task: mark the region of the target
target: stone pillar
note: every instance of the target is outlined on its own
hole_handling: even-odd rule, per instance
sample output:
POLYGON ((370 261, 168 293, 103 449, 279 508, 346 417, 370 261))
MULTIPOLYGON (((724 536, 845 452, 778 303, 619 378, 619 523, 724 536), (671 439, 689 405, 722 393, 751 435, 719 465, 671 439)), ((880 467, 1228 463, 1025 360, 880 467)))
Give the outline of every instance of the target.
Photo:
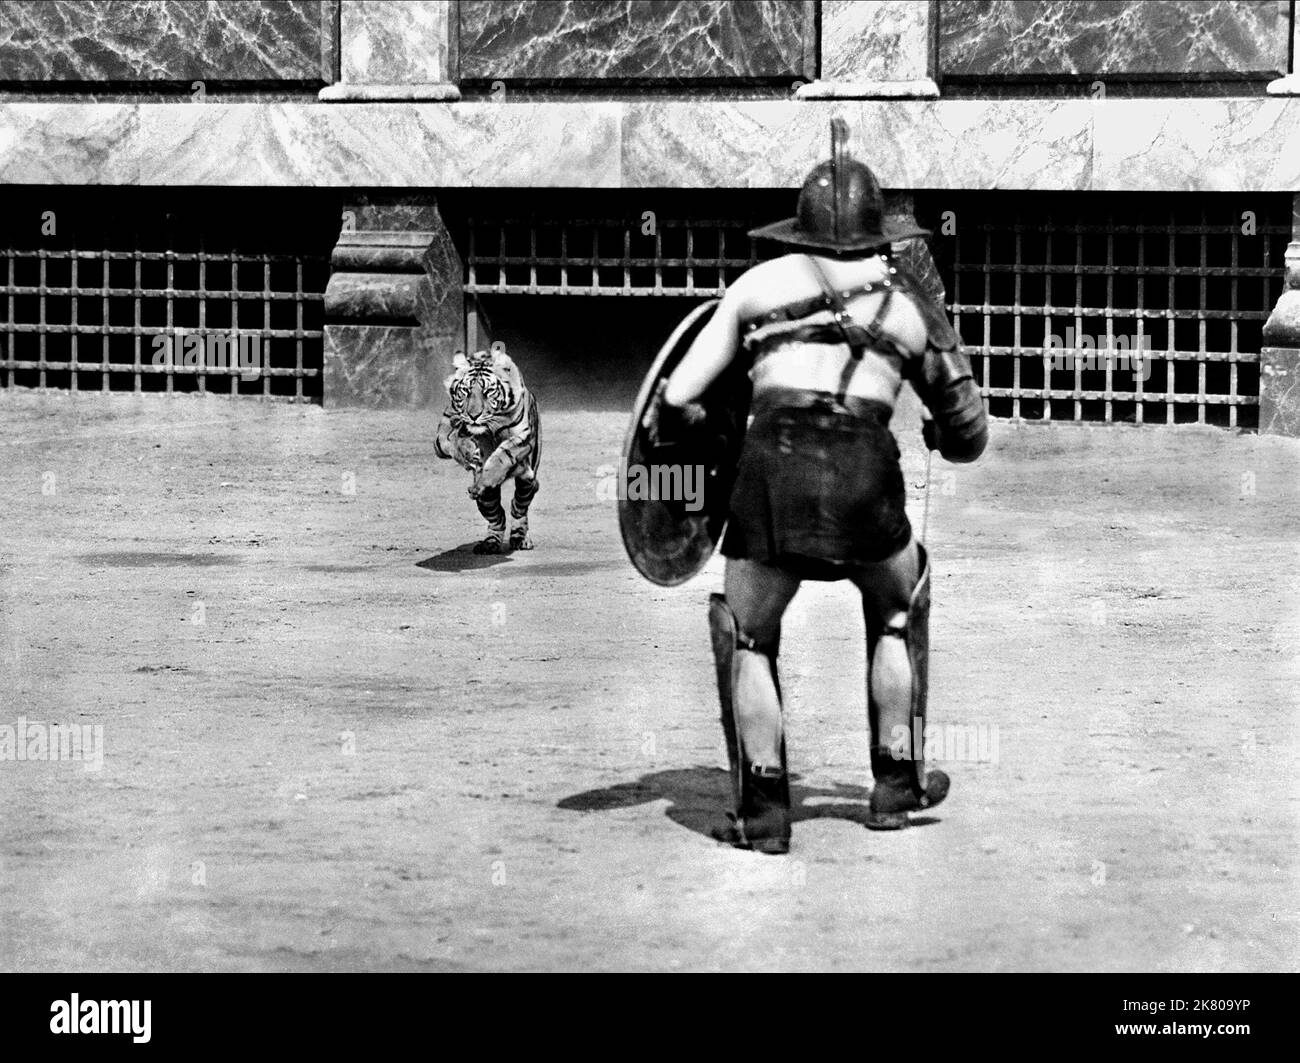
POLYGON ((1292 40, 1290 73, 1269 83, 1266 90, 1268 94, 1285 96, 1300 95, 1300 10, 1293 4, 1291 8, 1291 30, 1292 40))
POLYGON ((936 0, 823 0, 821 6, 820 79, 795 90, 797 99, 935 98, 940 94, 934 78, 937 19, 936 0))
POLYGON ((319 99, 329 101, 458 100, 456 43, 458 14, 450 0, 340 0, 340 82, 320 90, 319 99))
POLYGON ((323 401, 326 406, 427 406, 439 402, 443 378, 450 372, 453 353, 465 345, 462 263, 435 204, 429 197, 356 197, 344 210, 344 227, 331 258, 332 273, 325 294, 323 401))
POLYGON ((1293 197, 1292 238, 1285 253, 1285 272, 1284 289, 1278 302, 1264 326, 1260 363, 1260 433, 1300 437, 1300 194, 1293 197))

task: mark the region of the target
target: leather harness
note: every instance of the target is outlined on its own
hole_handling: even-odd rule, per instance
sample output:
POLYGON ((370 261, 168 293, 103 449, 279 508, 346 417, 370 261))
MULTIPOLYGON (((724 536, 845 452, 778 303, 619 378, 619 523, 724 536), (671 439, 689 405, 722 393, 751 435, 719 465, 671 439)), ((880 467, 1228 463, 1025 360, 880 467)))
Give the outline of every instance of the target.
POLYGON ((883 330, 882 324, 892 301, 894 266, 884 280, 841 292, 835 289, 814 257, 809 257, 823 294, 771 311, 747 324, 747 332, 752 333, 763 326, 782 321, 798 321, 824 310, 830 311, 834 323, 812 323, 755 341, 748 338, 744 342, 756 359, 765 355, 765 347, 795 342, 814 343, 844 343, 849 348, 850 358, 841 374, 834 400, 842 406, 848 397, 848 388, 868 348, 907 361, 908 355, 883 330), (881 289, 883 298, 872 320, 865 324, 858 323, 848 312, 845 302, 855 296, 881 289))

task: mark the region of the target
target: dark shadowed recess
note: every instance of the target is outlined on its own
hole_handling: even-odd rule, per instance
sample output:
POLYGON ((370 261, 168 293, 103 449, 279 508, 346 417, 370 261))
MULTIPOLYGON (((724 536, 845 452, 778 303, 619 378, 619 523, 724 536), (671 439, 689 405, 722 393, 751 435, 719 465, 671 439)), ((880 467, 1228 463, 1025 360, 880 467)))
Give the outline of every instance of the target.
POLYGON ((6 209, 0 217, 0 276, 8 299, 0 303, 0 387, 62 388, 81 391, 210 392, 320 403, 323 342, 323 297, 341 218, 340 193, 308 189, 58 188, 15 186, 6 188, 6 209), (268 371, 246 380, 237 372, 180 372, 153 365, 159 335, 185 333, 255 336, 258 356, 268 371))
POLYGON ((507 343, 543 409, 629 410, 653 358, 678 323, 701 301, 715 297, 719 283, 732 281, 752 263, 780 252, 773 244, 754 244, 746 235, 747 229, 792 214, 797 190, 644 190, 485 190, 443 193, 439 204, 466 267, 466 275, 485 318, 489 338, 507 343))

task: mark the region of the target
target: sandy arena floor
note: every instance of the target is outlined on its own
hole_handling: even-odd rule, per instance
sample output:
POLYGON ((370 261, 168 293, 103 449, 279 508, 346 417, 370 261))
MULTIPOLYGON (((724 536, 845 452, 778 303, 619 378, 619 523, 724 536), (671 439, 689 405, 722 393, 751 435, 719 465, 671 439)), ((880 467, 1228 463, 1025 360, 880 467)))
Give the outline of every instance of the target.
MULTIPOLYGON (((808 585, 788 615, 782 662, 798 822, 789 858, 743 854, 711 840, 728 798, 704 612, 721 566, 675 591, 651 587, 626 563, 600 470, 617 459, 624 413, 543 412, 546 443, 533 553, 483 560, 465 552, 481 530, 462 471, 432 458, 433 415, 337 412, 224 400, 0 395, 0 726, 25 721, 103 726, 103 764, 0 759, 0 969, 482 969, 1294 970, 1300 960, 1297 772, 1300 762, 1300 443, 1215 430, 997 426, 988 457, 972 468, 935 462, 929 536, 935 564, 931 706, 935 723, 972 728, 982 741, 949 750, 953 795, 914 829, 890 836, 863 829, 867 786, 861 619, 848 587, 808 585)), ((922 462, 918 431, 900 428, 918 519, 922 462)))

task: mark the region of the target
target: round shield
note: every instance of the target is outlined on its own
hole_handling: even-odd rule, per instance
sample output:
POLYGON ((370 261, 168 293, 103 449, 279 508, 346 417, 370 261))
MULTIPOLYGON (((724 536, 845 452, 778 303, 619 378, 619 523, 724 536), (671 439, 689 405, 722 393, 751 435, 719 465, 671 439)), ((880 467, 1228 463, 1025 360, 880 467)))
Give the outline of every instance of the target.
POLYGON ((618 504, 620 528, 625 548, 634 567, 651 582, 663 586, 678 586, 699 572, 710 559, 721 537, 744 436, 752 388, 744 365, 735 360, 698 400, 708 413, 702 431, 692 432, 689 441, 653 446, 644 422, 660 382, 670 376, 715 311, 718 301, 713 299, 694 309, 678 326, 658 354, 637 396, 618 471, 618 504))

